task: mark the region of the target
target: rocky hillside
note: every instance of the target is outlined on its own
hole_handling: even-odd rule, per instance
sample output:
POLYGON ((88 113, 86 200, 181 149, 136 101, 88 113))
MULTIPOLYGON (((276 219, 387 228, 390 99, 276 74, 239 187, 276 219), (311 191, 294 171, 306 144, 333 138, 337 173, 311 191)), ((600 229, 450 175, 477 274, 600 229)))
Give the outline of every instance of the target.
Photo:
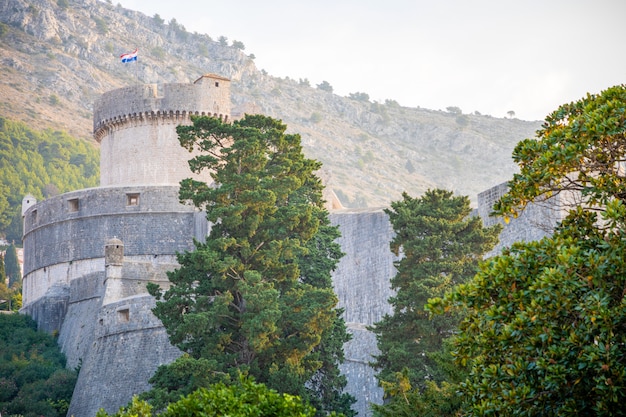
MULTIPOLYGON (((93 0, 5 0, 0 3, 0 116, 27 122, 31 127, 60 129, 91 141, 93 101, 98 95, 108 90, 136 83, 191 82, 204 73, 213 72, 232 79, 233 114, 261 113, 284 120, 291 132, 301 133, 306 154, 323 162, 327 181, 346 206, 382 206, 399 197, 403 190, 415 196, 428 188, 443 187, 474 198, 478 192, 509 179, 516 168, 509 157, 518 140, 533 136, 540 123, 472 114, 401 107, 392 100, 376 104, 355 93, 356 99, 338 96, 310 85, 306 81, 276 78, 255 66, 254 57, 237 48, 217 40, 222 34, 189 33, 176 21, 164 22, 157 16, 152 17, 105 2, 93 0), (141 50, 138 64, 120 64, 119 55, 137 47, 141 50)), ((381 74, 380 83, 394 74, 381 74)))

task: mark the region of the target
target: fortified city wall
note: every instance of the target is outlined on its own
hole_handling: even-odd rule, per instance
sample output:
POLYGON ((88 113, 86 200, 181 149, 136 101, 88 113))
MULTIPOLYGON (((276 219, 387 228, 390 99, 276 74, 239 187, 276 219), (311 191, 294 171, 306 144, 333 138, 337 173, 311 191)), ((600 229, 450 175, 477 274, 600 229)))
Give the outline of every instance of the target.
MULTIPOLYGON (((208 234, 208 225, 204 214, 178 201, 178 182, 191 175, 186 163, 192 155, 178 145, 175 127, 189 122, 191 114, 205 114, 230 119, 229 80, 209 74, 191 84, 172 84, 160 86, 133 86, 105 93, 96 103, 94 113, 94 135, 101 144, 101 186, 60 195, 38 203, 28 196, 23 200, 24 246, 23 311, 35 319, 42 330, 58 333, 58 341, 70 367, 82 366, 68 415, 91 417, 102 407, 111 414, 135 395, 149 389, 148 380, 159 365, 171 362, 181 353, 169 343, 164 327, 152 313, 155 301, 144 289, 149 281, 167 287, 167 272, 176 267, 176 253, 193 249, 193 239, 203 241, 208 234)), ((369 363, 377 352, 375 336, 366 329, 392 311, 387 301, 392 294, 389 281, 395 274, 393 263, 396 259, 388 247, 394 233, 387 216, 381 209, 343 210, 331 211, 331 224, 338 225, 342 235, 338 242, 345 254, 333 275, 333 284, 349 331, 354 338, 344 346, 346 361, 341 370, 348 378, 347 391, 356 397, 359 416, 370 417, 369 402, 382 403, 382 394, 369 363)), ((511 222, 503 232, 503 246, 520 239, 535 239, 547 234, 533 229, 545 213, 541 210, 511 222)), ((487 217, 494 202, 507 189, 504 184, 479 194, 479 213, 487 225, 498 220, 487 217)))

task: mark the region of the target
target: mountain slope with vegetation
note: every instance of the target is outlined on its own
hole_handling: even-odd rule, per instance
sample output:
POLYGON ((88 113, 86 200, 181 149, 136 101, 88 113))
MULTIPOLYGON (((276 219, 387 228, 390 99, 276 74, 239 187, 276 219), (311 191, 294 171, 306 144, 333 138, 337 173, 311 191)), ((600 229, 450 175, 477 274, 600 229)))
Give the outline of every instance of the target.
POLYGON ((98 155, 97 149, 86 141, 77 140, 66 133, 56 130, 48 129, 41 131, 33 130, 23 123, 0 118, 0 236, 5 236, 8 241, 20 242, 22 235, 21 205, 23 197, 28 194, 40 199, 77 189, 97 186, 99 178, 98 155))
POLYGON ((206 34, 190 33, 174 19, 166 23, 157 15, 151 17, 110 3, 93 0, 9 0, 0 4, 0 117, 20 120, 40 129, 49 128, 66 131, 78 138, 91 140, 93 102, 102 92, 136 83, 191 82, 204 73, 216 73, 232 79, 233 114, 260 113, 282 120, 292 132, 300 132, 306 155, 324 163, 322 176, 346 206, 386 206, 393 200, 399 200, 402 190, 416 196, 428 188, 441 187, 475 198, 478 192, 510 178, 515 168, 510 156, 515 143, 534 134, 540 123, 463 113, 453 105, 444 111, 402 107, 391 98, 383 103, 371 102, 367 93, 354 93, 344 98, 333 93, 329 82, 312 87, 308 80, 273 77, 255 66, 254 55, 245 53, 245 40, 229 42, 224 34, 206 34), (118 58, 121 53, 132 51, 139 47, 138 63, 122 64, 118 58))

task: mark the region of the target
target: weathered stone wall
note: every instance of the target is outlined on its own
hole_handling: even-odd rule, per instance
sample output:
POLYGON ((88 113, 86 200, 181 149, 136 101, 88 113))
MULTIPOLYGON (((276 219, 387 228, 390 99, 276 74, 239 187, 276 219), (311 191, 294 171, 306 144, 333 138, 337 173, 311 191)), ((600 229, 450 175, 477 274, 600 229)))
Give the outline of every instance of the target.
POLYGON ((174 361, 181 353, 170 344, 165 330, 160 322, 151 312, 155 302, 153 297, 146 295, 125 298, 102 307, 98 311, 94 326, 94 334, 81 369, 68 414, 78 417, 92 416, 102 407, 109 413, 115 412, 119 407, 128 403, 134 395, 150 389, 148 381, 159 366, 174 361))
POLYGON ((389 245, 394 233, 387 215, 380 209, 363 209, 359 210, 344 210, 331 213, 330 217, 332 224, 338 225, 342 235, 338 240, 345 254, 333 275, 333 285, 339 300, 339 306, 345 309, 344 318, 352 338, 344 347, 346 361, 341 369, 348 379, 346 390, 358 399, 354 407, 361 417, 372 416, 369 406, 370 402, 382 404, 383 392, 375 378, 376 372, 369 365, 374 355, 378 353, 375 335, 365 327, 377 323, 386 314, 392 313, 391 307, 387 301, 393 294, 390 285, 390 280, 396 273, 393 263, 397 258, 391 253, 389 245))
POLYGON ((25 214, 24 249, 24 305, 34 302, 55 284, 68 285, 72 277, 78 277, 103 269, 104 243, 113 236, 125 241, 127 256, 175 256, 176 252, 193 248, 194 233, 200 233, 196 238, 203 239, 208 229, 206 219, 198 215, 194 208, 178 203, 178 187, 128 187, 124 188, 97 188, 64 194, 41 202, 27 210, 25 214), (138 196, 137 205, 129 205, 129 195, 138 196))
POLYGON ((128 123, 120 124, 110 130, 101 142, 100 171, 100 186, 123 186, 148 184, 159 185, 178 185, 184 178, 193 178, 199 181, 212 182, 209 171, 198 174, 192 173, 188 166, 187 161, 198 154, 189 152, 179 145, 176 129, 177 125, 188 125, 192 123, 187 115, 166 115, 139 119, 134 119, 128 123))
POLYGON ((353 407, 360 417, 370 417, 372 413, 369 407, 371 403, 378 404, 382 404, 383 400, 383 391, 378 385, 378 381, 376 378, 376 371, 368 364, 373 360, 373 356, 379 353, 376 338, 374 334, 366 328, 365 324, 353 323, 348 323, 347 327, 352 339, 344 345, 344 352, 346 360, 340 368, 342 373, 347 377, 347 384, 345 390, 355 397, 357 401, 353 407))
POLYGON ((207 74, 192 84, 182 83, 158 84, 146 84, 130 86, 109 91, 101 95, 94 103, 94 134, 98 136, 98 131, 108 124, 120 122, 126 117, 136 117, 140 115, 175 112, 191 114, 214 115, 218 117, 229 118, 231 105, 230 96, 230 79, 210 74, 207 74))
POLYGON ((389 281, 395 274, 395 269, 393 265, 395 258, 390 250, 389 244, 393 235, 393 231, 387 215, 380 209, 371 209, 353 210, 348 209, 331 213, 330 217, 332 224, 339 226, 341 236, 338 241, 345 255, 340 261, 336 270, 333 274, 334 291, 338 294, 340 306, 346 309, 345 320, 349 323, 361 323, 370 325, 380 320, 384 314, 392 312, 387 300, 392 294, 389 281))
POLYGON ((104 288, 104 271, 87 275, 72 280, 69 286, 70 292, 67 311, 60 329, 58 343, 67 360, 67 367, 75 369, 85 362, 89 351, 93 344, 95 327, 97 323, 97 315, 101 305, 101 299, 104 288))
MULTIPOLYGON (((32 304, 37 302, 44 297, 49 297, 49 293, 50 289, 55 287, 64 288, 69 288, 70 281, 75 278, 99 271, 103 270, 103 264, 102 259, 86 259, 73 262, 62 262, 58 264, 52 264, 35 270, 23 277, 23 285, 22 292, 24 309, 32 304)), ((51 251, 55 248, 50 247, 48 248, 38 248, 37 250, 51 251)))
POLYGON ((59 332, 62 325, 68 309, 68 301, 70 296, 68 286, 60 284, 56 284, 49 287, 45 288, 44 296, 40 297, 34 302, 23 308, 21 312, 29 315, 37 322, 39 330, 53 334, 59 332))

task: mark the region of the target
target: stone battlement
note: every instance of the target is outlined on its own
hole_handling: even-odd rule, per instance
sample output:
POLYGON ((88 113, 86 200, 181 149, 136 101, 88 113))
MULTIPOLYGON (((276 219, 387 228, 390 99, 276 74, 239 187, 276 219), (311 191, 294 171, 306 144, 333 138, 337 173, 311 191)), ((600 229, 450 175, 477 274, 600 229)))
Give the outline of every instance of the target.
POLYGON ((226 120, 230 118, 230 80, 214 74, 205 74, 192 84, 177 83, 167 84, 148 84, 125 87, 104 93, 94 104, 94 133, 96 140, 100 141, 104 135, 108 127, 135 120, 149 120, 162 117, 169 118, 187 117, 191 115, 208 115, 222 118, 226 120))

